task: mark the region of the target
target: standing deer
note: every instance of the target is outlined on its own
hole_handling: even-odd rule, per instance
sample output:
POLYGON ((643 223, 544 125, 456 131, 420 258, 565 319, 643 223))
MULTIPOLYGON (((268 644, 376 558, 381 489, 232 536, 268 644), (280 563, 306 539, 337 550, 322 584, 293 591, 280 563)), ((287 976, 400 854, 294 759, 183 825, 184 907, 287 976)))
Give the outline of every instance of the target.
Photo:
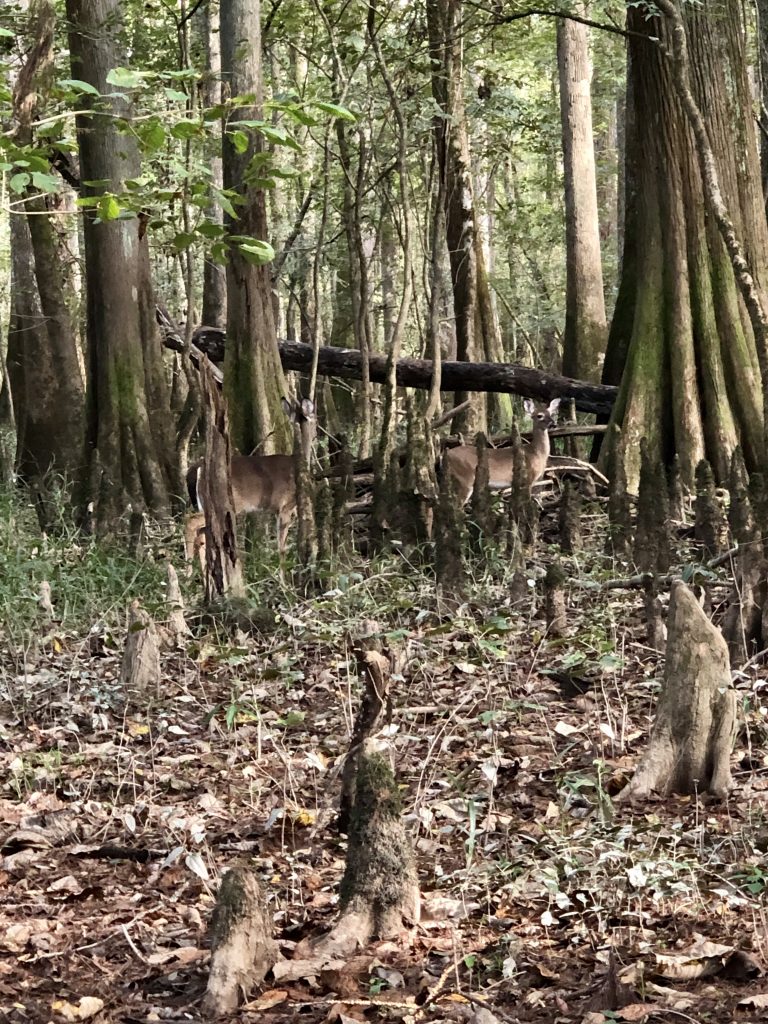
MULTIPOLYGON (((230 471, 235 514, 250 514, 258 512, 272 512, 276 517, 278 551, 282 559, 286 548, 288 531, 297 508, 297 496, 293 455, 236 455, 231 458, 230 471)), ((188 561, 192 561, 197 553, 204 570, 205 556, 205 519, 201 501, 203 464, 200 460, 187 472, 187 486, 191 503, 199 510, 188 517, 184 531, 185 554, 188 561)), ((304 444, 311 445, 314 405, 308 398, 294 404, 284 398, 282 402, 284 411, 299 426, 304 444)))
MULTIPOLYGON (((533 431, 531 443, 524 449, 528 473, 528 486, 530 491, 545 472, 550 453, 549 429, 555 425, 560 399, 556 398, 546 407, 538 407, 529 399, 525 399, 524 408, 533 419, 533 431)), ((462 445, 446 450, 443 459, 444 466, 453 479, 459 501, 465 506, 472 493, 477 465, 477 450, 475 446, 462 445)), ((489 486, 492 491, 508 490, 512 485, 514 452, 512 448, 488 450, 489 476, 489 486)))

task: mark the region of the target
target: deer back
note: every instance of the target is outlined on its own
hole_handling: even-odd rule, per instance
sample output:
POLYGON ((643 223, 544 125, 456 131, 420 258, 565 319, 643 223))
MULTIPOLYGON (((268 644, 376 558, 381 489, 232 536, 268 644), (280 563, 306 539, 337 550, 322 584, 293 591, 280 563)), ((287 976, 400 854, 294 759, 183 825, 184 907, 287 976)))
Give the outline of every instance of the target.
POLYGON ((255 455, 253 456, 234 456, 231 461, 231 475, 234 504, 236 513, 248 513, 260 511, 268 511, 276 513, 292 510, 296 504, 296 492, 293 457, 286 455, 255 455))

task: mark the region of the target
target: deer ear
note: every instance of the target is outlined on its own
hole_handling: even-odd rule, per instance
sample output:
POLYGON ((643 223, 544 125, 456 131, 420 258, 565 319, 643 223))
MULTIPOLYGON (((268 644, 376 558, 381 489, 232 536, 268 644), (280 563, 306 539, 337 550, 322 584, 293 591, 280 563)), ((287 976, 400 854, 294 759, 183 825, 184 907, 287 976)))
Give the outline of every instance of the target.
POLYGON ((304 398, 301 403, 301 407, 302 413, 305 419, 310 419, 314 415, 315 409, 314 403, 310 399, 304 398))
POLYGON ((290 417, 293 411, 292 404, 286 397, 281 397, 281 405, 284 412, 286 416, 290 417))
POLYGON ((548 410, 550 415, 553 416, 557 413, 561 402, 561 400, 559 397, 552 400, 549 405, 548 410))
POLYGON ((535 407, 534 402, 530 399, 526 398, 524 401, 524 409, 527 414, 532 416, 535 411, 535 407))

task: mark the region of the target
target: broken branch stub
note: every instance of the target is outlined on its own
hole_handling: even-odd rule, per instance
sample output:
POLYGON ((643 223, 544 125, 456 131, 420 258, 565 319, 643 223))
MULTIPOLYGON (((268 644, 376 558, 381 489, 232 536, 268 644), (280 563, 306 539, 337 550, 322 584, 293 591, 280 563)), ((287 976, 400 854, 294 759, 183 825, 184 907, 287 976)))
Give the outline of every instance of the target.
POLYGON ((647 749, 633 777, 616 799, 640 799, 655 793, 660 795, 708 793, 718 797, 725 797, 734 786, 729 765, 735 730, 736 699, 732 685, 727 645, 719 629, 712 624, 689 588, 680 580, 672 583, 667 622, 668 634, 663 684, 655 721, 647 749))

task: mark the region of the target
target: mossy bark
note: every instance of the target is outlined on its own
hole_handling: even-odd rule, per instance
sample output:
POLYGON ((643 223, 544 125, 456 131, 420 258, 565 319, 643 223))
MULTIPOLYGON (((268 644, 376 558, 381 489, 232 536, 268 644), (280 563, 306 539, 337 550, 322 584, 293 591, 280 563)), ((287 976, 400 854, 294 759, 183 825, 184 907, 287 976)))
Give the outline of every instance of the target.
MULTIPOLYGON (((84 220, 88 341, 85 469, 78 498, 84 516, 86 503, 95 495, 97 528, 107 530, 128 508, 166 511, 172 495, 181 495, 183 489, 175 460, 169 393, 164 372, 163 353, 155 320, 155 303, 150 274, 148 242, 140 217, 106 220, 89 211, 84 220)), ((121 4, 116 0, 67 0, 72 77, 86 81, 109 99, 110 112, 119 117, 128 115, 128 102, 118 97, 106 80, 109 70, 124 63, 121 4)), ((91 117, 90 106, 103 106, 104 99, 83 94, 77 119, 81 177, 83 181, 82 198, 94 198, 107 190, 119 194, 127 180, 138 176, 140 162, 137 147, 130 134, 120 134, 112 117, 91 117)))
POLYGON ((233 867, 224 877, 218 893, 213 917, 211 963, 206 993, 201 1004, 205 1016, 214 1017, 235 1012, 240 1002, 279 960, 279 951, 272 937, 272 924, 258 880, 251 870, 233 867))
MULTIPOLYGON (((640 437, 646 437, 652 458, 669 464, 678 453, 683 482, 691 487, 697 463, 705 457, 711 462, 718 482, 727 482, 731 453, 740 442, 749 468, 755 468, 760 460, 762 429, 762 398, 755 340, 724 244, 712 219, 708 216, 694 141, 675 93, 670 64, 660 47, 638 37, 646 34, 669 44, 667 24, 639 8, 629 8, 628 26, 635 35, 630 39, 629 92, 634 108, 634 138, 626 160, 634 160, 635 189, 628 197, 631 210, 630 260, 624 264, 606 364, 605 380, 616 379, 618 366, 624 362, 621 390, 611 420, 622 427, 620 437, 609 432, 602 458, 623 461, 630 493, 638 492, 640 437)), ((709 0, 700 8, 685 7, 685 21, 698 101, 707 112, 708 127, 726 202, 758 280, 766 271, 768 244, 746 71, 744 31, 741 6, 731 0, 722 9, 709 0), (734 145, 734 134, 744 144, 734 145)))

